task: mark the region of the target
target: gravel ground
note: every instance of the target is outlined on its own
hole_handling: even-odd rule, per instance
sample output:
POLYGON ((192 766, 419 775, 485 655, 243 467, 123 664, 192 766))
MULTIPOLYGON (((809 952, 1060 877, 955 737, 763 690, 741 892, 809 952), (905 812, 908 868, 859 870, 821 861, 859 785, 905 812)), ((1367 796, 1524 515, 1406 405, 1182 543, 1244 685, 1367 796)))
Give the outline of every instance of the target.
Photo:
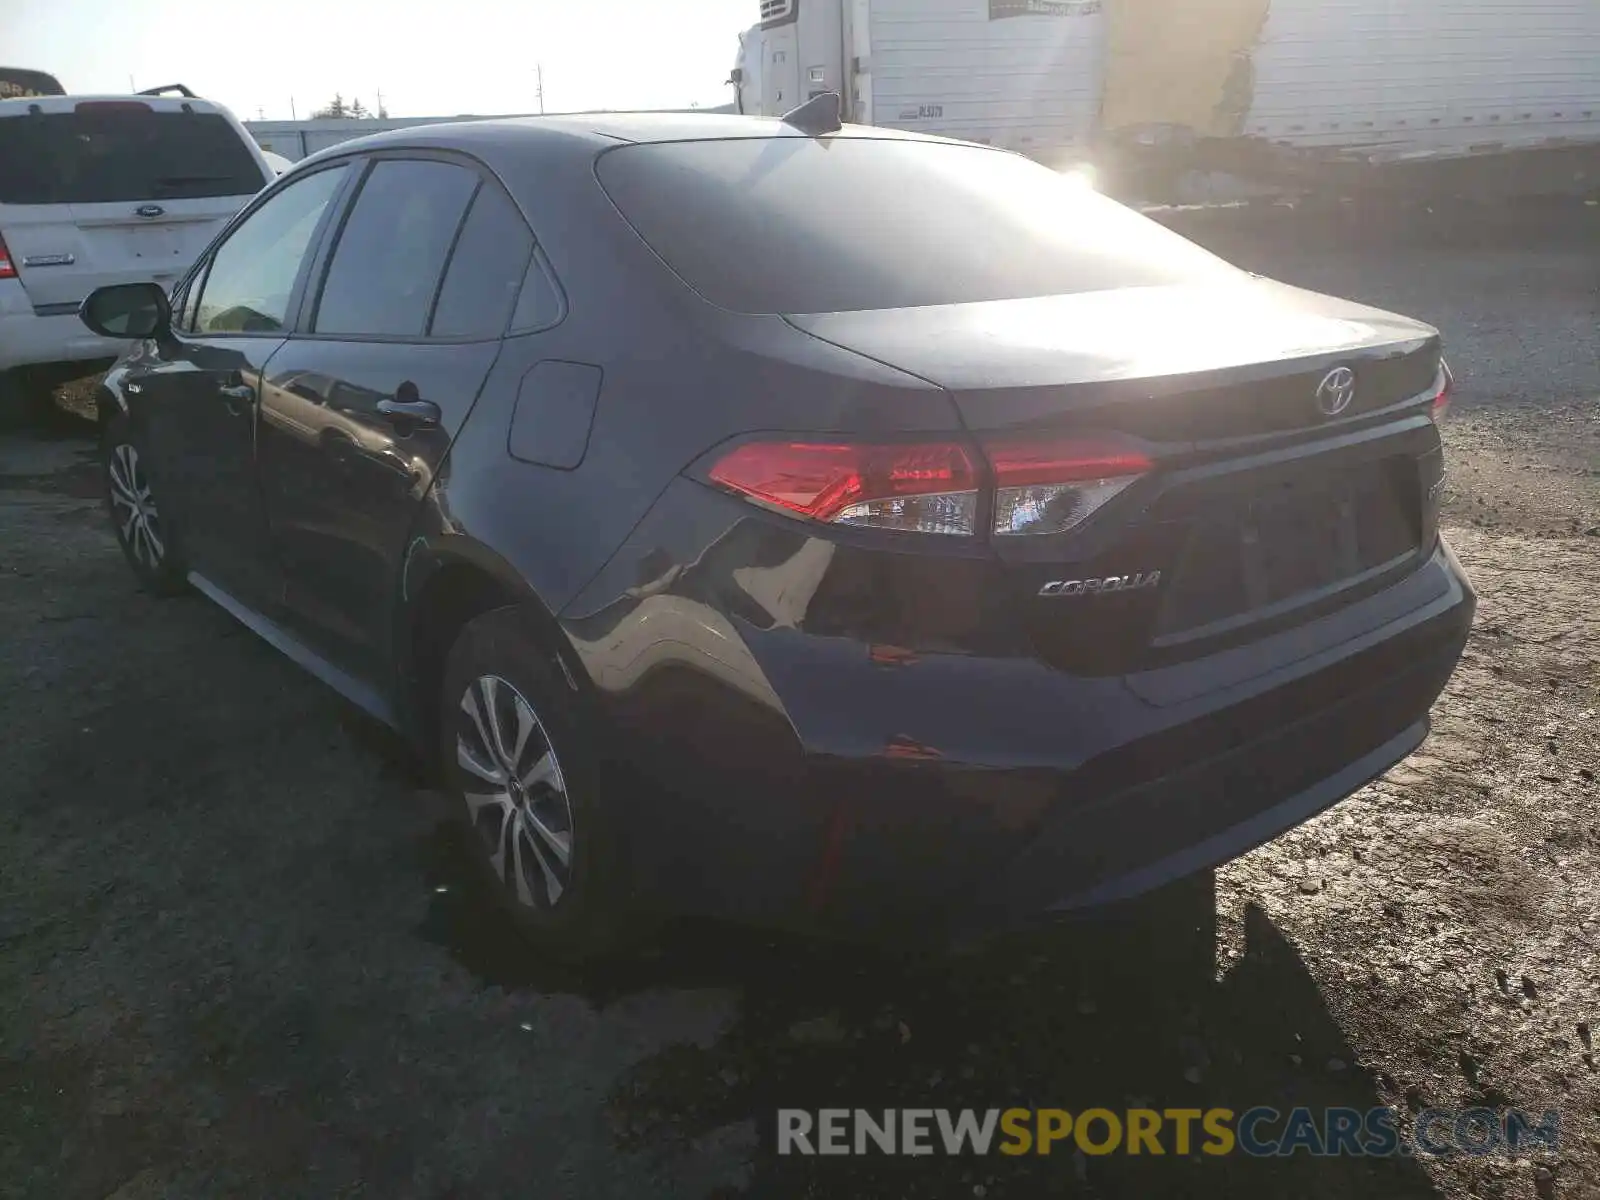
POLYGON ((1588 1030, 1600 1017, 1600 670, 1600 210, 1394 230, 1289 217, 1204 227, 1199 234, 1255 270, 1418 314, 1445 329, 1462 386, 1449 440, 1448 532, 1482 593, 1478 625, 1421 753, 1318 820, 1216 873, 1129 910, 948 958, 908 960, 701 926, 676 929, 642 960, 598 978, 575 979, 532 958, 472 891, 436 805, 384 733, 199 599, 158 602, 137 593, 98 512, 91 446, 78 426, 0 434, 0 729, 0 1195, 61 1200, 245 1197, 750 1196, 1600 1196, 1600 1078, 1588 1030), (1534 1159, 1253 1160, 1054 1157, 974 1161, 777 1159, 763 1133, 775 1106, 1134 1106, 1392 1105, 1405 1121, 1422 1106, 1562 1109, 1561 1151, 1534 1159))

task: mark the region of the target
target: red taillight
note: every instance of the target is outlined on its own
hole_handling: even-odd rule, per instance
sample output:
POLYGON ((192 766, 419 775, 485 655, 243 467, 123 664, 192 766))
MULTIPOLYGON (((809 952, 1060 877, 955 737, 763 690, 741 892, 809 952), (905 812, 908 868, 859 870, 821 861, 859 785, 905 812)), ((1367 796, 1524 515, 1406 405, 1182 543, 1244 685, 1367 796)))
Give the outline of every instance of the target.
POLYGON ((17 278, 17 272, 11 260, 3 235, 0 235, 0 279, 17 278))
POLYGON ((917 532, 972 535, 975 531, 979 474, 965 449, 958 443, 875 444, 785 441, 748 443, 734 449, 718 461, 709 474, 712 481, 755 500, 793 514, 824 522, 917 532))
POLYGON ((997 536, 1059 534, 1078 525, 1154 466, 1150 457, 1139 449, 1117 439, 1080 438, 1041 440, 1004 439, 985 442, 984 449, 993 469, 997 488, 993 531, 997 536))
POLYGON ((1451 401, 1451 396, 1454 380, 1448 365, 1442 363, 1435 387, 1436 389, 1430 405, 1430 416, 1437 423, 1442 421, 1448 413, 1451 401))
POLYGON ((1152 463, 1148 456, 1117 441, 1067 439, 1039 441, 1023 440, 986 442, 984 448, 999 487, 1014 487, 1094 480, 1142 474, 1150 470, 1152 463))
MULTIPOLYGON (((710 471, 711 481, 772 508, 819 521, 911 532, 970 535, 975 534, 981 472, 961 443, 877 444, 787 441, 746 443, 723 456, 710 471)), ((995 486, 993 532, 1002 536, 1061 533, 1074 528, 1153 467, 1152 459, 1136 445, 1117 438, 1035 438, 1003 437, 983 443, 995 486)))

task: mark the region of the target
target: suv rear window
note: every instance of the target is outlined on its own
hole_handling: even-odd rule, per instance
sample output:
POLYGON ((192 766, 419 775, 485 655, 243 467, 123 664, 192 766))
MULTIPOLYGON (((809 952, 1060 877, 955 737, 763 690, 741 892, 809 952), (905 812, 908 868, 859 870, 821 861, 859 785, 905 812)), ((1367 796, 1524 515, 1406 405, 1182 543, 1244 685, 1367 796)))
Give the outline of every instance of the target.
POLYGON ((632 145, 605 152, 596 166, 601 185, 638 233, 685 282, 720 307, 747 313, 811 313, 975 302, 1188 282, 1237 271, 1179 235, 1028 159, 983 147, 892 139, 778 137, 632 145))
POLYGON ((25 114, 0 120, 0 204, 80 204, 254 195, 268 181, 237 130, 223 116, 212 113, 159 112, 130 101, 128 106, 60 113, 25 114))

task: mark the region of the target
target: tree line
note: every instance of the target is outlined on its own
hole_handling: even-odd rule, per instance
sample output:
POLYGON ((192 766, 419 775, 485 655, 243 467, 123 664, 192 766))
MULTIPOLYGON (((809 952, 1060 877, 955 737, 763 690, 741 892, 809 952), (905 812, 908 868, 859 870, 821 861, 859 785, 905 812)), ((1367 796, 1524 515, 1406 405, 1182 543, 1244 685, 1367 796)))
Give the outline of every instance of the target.
POLYGON ((332 100, 326 105, 312 112, 311 119, 388 119, 389 114, 381 102, 375 112, 369 110, 358 97, 346 102, 340 93, 336 93, 332 100))

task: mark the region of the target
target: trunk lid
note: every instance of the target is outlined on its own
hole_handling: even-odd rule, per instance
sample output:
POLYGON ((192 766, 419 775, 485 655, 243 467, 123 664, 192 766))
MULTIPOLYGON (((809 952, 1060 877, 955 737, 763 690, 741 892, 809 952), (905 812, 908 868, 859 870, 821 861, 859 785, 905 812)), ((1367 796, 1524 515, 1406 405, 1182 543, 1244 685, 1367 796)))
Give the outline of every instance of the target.
POLYGON ((1243 275, 1237 283, 1160 287, 980 304, 791 317, 799 329, 944 386, 978 443, 1119 435, 1148 455, 1153 467, 1073 529, 1036 536, 990 536, 1015 606, 1040 656, 1055 666, 1087 674, 1127 673, 1210 653, 1304 622, 1375 592, 1419 564, 1434 541, 1441 447, 1424 398, 1439 375, 1439 337, 1427 324, 1243 275), (1354 395, 1333 414, 1322 403, 1324 381, 1343 367, 1354 376, 1354 395))
POLYGON ((1427 388, 1437 369, 1438 333, 1416 320, 1241 274, 1237 282, 1139 288, 963 305, 790 316, 789 321, 807 333, 924 378, 950 391, 968 428, 976 432, 1076 422, 1088 410, 1114 405, 1117 410, 1097 414, 1117 427, 1158 441, 1189 442, 1312 426, 1325 421, 1313 398, 1326 370, 1347 365, 1357 374, 1356 399, 1347 416, 1406 399, 1427 388))

